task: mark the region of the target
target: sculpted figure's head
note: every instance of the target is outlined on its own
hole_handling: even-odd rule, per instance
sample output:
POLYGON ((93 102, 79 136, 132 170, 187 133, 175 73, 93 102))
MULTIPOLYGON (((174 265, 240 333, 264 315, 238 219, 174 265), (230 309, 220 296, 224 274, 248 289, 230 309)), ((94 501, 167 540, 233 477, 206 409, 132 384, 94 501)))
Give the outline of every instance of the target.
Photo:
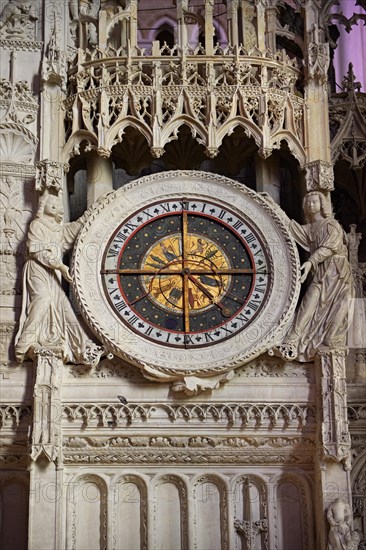
POLYGON ((40 199, 37 215, 38 218, 44 216, 51 217, 55 219, 59 223, 61 223, 63 216, 63 207, 61 199, 58 196, 50 194, 44 194, 40 199))
POLYGON ((311 191, 304 196, 303 203, 303 207, 305 218, 307 222, 311 221, 312 216, 320 212, 324 218, 332 217, 332 212, 331 207, 327 200, 325 195, 319 191, 311 191))

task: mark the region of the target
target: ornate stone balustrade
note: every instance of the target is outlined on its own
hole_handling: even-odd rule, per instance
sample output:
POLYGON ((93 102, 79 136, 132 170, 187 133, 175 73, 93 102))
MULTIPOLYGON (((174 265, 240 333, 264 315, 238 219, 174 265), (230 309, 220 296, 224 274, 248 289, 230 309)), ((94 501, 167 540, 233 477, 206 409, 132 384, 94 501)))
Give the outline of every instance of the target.
POLYGON ((101 156, 109 157, 113 146, 122 141, 126 127, 132 127, 145 136, 154 157, 159 157, 163 154, 165 145, 176 138, 182 123, 189 126, 195 139, 205 147, 207 156, 215 157, 225 136, 230 135, 237 126, 243 127, 247 135, 255 140, 261 154, 265 159, 284 139, 301 165, 305 162, 304 141, 304 100, 294 86, 301 75, 295 61, 291 61, 283 52, 260 51, 256 48, 248 52, 241 47, 215 48, 214 55, 206 56, 202 45, 193 50, 188 47, 183 52, 177 45, 170 49, 167 45, 147 56, 144 50, 107 49, 79 50, 69 69, 69 81, 68 96, 64 103, 68 124, 64 154, 64 161, 84 151, 97 150, 101 156))

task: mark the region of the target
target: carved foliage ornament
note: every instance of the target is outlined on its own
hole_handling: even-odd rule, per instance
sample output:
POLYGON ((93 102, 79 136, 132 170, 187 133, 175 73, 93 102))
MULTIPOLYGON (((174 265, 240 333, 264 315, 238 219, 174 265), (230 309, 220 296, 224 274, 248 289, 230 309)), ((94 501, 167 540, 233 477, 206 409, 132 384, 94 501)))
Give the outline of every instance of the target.
POLYGON ((141 369, 146 376, 155 380, 179 380, 187 383, 187 377, 202 377, 222 375, 266 351, 274 341, 278 341, 292 317, 298 294, 298 262, 296 248, 272 205, 264 198, 248 189, 225 178, 205 173, 188 172, 167 172, 143 178, 108 195, 87 220, 76 244, 73 262, 74 290, 84 318, 92 330, 111 352, 141 369))

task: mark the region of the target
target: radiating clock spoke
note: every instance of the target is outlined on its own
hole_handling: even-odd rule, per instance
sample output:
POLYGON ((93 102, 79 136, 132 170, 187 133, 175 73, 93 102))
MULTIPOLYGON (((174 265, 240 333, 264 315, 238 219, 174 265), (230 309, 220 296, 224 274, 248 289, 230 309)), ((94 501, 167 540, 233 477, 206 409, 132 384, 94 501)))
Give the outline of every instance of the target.
POLYGON ((189 309, 190 309, 189 300, 189 282, 188 284, 189 276, 187 271, 183 275, 183 296, 184 318, 184 329, 187 334, 190 330, 189 309))
POLYGON ((183 201, 183 205, 184 207, 182 213, 182 264, 183 270, 186 266, 187 268, 188 254, 188 213, 186 209, 186 205, 185 201, 183 201))

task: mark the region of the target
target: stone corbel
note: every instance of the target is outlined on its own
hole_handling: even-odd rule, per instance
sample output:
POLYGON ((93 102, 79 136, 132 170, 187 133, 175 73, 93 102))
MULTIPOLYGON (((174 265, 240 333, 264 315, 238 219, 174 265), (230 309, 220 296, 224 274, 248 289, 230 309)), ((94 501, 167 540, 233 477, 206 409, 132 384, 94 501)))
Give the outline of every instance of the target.
POLYGON ((334 181, 333 164, 329 162, 323 160, 319 160, 311 162, 305 164, 306 175, 305 173, 306 187, 307 191, 319 190, 325 192, 332 191, 334 188, 334 181))
POLYGON ((35 380, 33 398, 33 417, 32 434, 30 450, 30 456, 33 461, 37 461, 42 456, 46 458, 49 462, 59 462, 61 458, 61 402, 60 391, 63 363, 61 350, 40 348, 35 351, 35 380))
POLYGON ((50 190, 51 189, 58 193, 62 190, 63 186, 64 167, 63 163, 57 162, 46 159, 41 161, 36 164, 36 183, 35 188, 42 193, 46 190, 50 190))
POLYGON ((351 439, 348 426, 347 409, 346 367, 345 363, 346 355, 346 348, 343 349, 328 349, 318 350, 318 354, 316 358, 318 379, 318 397, 319 401, 318 406, 321 416, 321 434, 320 432, 322 459, 342 463, 345 470, 351 469, 351 439))
POLYGON ((182 392, 186 395, 191 397, 197 395, 203 391, 211 391, 215 389, 219 388, 219 386, 227 382, 232 379, 234 375, 234 371, 230 371, 221 375, 215 376, 208 378, 204 378, 196 376, 185 376, 180 380, 173 383, 171 387, 172 391, 177 392, 182 392))

